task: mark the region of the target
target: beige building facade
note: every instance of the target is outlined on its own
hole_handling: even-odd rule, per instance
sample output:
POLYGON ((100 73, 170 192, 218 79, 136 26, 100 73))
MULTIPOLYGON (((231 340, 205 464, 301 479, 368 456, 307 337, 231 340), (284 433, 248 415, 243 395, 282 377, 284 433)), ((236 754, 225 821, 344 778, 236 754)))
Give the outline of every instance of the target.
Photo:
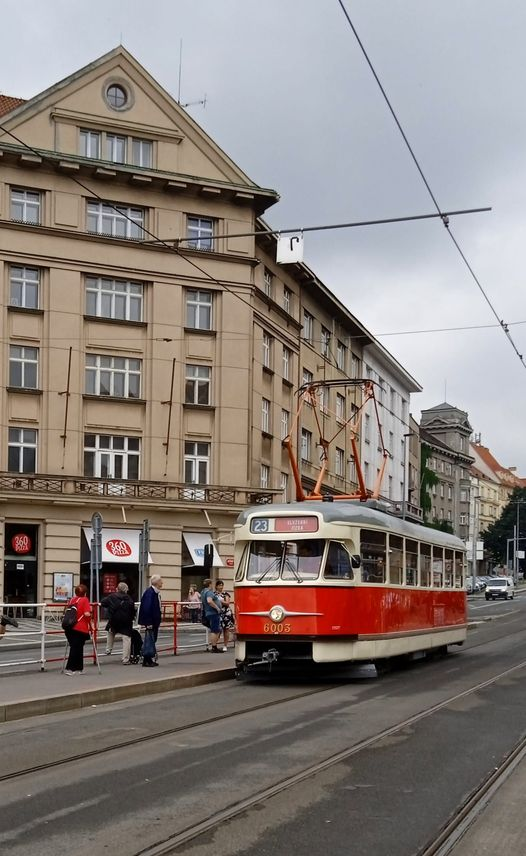
POLYGON ((313 413, 304 407, 300 423, 295 421, 299 387, 310 380, 343 381, 341 389, 328 386, 323 393, 323 433, 340 438, 332 445, 324 491, 347 493, 357 484, 345 422, 361 403, 360 389, 343 382, 362 376, 364 347, 375 340, 304 263, 280 266, 275 263, 275 236, 266 234, 261 216, 278 198, 275 192, 253 183, 121 46, 27 102, 0 98, 4 131, 0 133, 0 308, 2 323, 0 470, 0 601, 31 603, 60 598, 69 573, 73 583, 88 579, 92 514, 103 517, 103 561, 100 577, 100 594, 126 578, 135 597, 140 595, 138 533, 148 520, 152 570, 164 576, 167 599, 185 598, 189 584, 202 580, 204 543, 213 542, 216 573, 232 580, 233 525, 239 510, 252 503, 295 499, 283 438, 292 429, 306 487, 315 483, 319 464, 319 430, 313 413))

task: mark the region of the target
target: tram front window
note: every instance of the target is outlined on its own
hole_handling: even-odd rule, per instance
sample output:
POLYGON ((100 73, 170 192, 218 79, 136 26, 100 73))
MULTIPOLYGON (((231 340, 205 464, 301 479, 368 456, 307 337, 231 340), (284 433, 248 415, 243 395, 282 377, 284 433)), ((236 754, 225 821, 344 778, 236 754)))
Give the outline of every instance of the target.
POLYGON ((270 581, 280 579, 300 582, 315 579, 319 576, 324 546, 324 542, 318 538, 300 541, 255 541, 250 543, 248 559, 247 580, 252 580, 257 582, 270 581))

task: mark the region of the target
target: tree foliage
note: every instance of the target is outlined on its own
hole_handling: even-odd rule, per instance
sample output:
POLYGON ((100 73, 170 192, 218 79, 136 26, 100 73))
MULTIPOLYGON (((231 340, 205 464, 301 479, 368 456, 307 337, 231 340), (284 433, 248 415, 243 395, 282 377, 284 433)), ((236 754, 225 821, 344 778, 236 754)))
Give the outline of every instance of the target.
MULTIPOLYGON (((507 541, 514 538, 514 529, 519 519, 519 529, 518 536, 523 538, 526 534, 526 488, 515 488, 500 518, 490 525, 483 535, 485 549, 494 561, 500 564, 505 564, 507 559, 507 541)), ((519 543, 519 549, 525 549, 526 542, 519 543)))

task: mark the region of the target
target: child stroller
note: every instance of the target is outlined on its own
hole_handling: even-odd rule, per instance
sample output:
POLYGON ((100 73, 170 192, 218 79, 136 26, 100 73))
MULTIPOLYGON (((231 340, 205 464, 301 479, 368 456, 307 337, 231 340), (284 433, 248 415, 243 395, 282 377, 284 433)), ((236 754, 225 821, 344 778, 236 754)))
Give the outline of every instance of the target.
POLYGON ((142 649, 143 641, 140 632, 134 628, 131 635, 131 645, 130 664, 138 664, 140 660, 142 649))

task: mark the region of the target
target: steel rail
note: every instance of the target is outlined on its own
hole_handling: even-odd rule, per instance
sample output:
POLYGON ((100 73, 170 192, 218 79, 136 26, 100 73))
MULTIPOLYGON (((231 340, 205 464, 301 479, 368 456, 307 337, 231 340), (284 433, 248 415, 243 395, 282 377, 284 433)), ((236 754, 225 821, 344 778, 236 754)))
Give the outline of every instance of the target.
POLYGON ((514 672, 526 668, 526 660, 478 684, 428 708, 377 734, 326 758, 244 799, 236 802, 198 822, 152 845, 135 852, 132 856, 169 856, 174 853, 182 846, 199 836, 214 830, 226 821, 231 820, 247 810, 316 775, 344 761, 387 738, 396 734, 441 710, 453 703, 495 683, 514 672))

